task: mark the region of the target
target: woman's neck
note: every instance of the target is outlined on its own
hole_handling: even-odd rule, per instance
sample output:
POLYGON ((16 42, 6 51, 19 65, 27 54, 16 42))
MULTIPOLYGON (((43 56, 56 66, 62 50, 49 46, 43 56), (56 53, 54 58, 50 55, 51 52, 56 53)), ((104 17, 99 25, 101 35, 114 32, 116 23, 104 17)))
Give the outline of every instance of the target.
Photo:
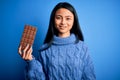
POLYGON ((69 37, 70 35, 70 33, 59 33, 58 36, 62 38, 69 37))
POLYGON ((63 38, 55 35, 54 34, 53 41, 52 43, 58 45, 68 44, 75 43, 76 39, 76 38, 75 34, 71 33, 70 36, 66 37, 63 38))

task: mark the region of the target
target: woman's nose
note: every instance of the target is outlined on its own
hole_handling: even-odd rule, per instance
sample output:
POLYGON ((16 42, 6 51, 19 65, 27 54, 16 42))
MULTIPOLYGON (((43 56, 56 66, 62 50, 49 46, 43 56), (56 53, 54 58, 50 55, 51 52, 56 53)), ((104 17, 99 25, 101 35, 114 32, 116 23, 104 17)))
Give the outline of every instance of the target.
POLYGON ((64 19, 62 19, 61 24, 65 24, 66 22, 66 20, 64 19))

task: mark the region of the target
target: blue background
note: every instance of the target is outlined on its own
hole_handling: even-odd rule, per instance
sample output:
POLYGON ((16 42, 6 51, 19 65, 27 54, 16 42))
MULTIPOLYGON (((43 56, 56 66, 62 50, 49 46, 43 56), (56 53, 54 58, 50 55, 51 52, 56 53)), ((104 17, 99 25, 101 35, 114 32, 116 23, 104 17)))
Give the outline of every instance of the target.
POLYGON ((25 24, 29 24, 37 27, 37 33, 33 47, 34 51, 33 50, 33 55, 37 56, 37 51, 42 44, 46 34, 48 28, 49 20, 50 15, 53 8, 58 2, 65 1, 70 2, 75 8, 77 12, 79 19, 80 24, 85 38, 85 43, 88 45, 91 57, 92 57, 94 63, 97 80, 120 80, 120 51, 120 33, 119 35, 120 27, 120 1, 118 0, 0 0, 0 80, 24 80, 24 75, 25 61, 21 59, 21 58, 18 54, 18 47, 24 27, 25 24))

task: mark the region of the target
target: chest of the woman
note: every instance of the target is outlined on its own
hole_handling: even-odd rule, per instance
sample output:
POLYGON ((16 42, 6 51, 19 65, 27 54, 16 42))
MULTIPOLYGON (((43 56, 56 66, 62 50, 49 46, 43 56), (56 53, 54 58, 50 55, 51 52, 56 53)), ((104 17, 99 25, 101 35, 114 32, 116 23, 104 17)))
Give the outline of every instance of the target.
POLYGON ((44 53, 46 53, 45 55, 45 59, 44 57, 45 61, 45 65, 46 69, 45 67, 46 70, 49 74, 49 76, 56 75, 60 75, 58 76, 64 77, 68 76, 68 77, 72 76, 70 77, 74 76, 74 77, 78 75, 81 76, 83 68, 83 63, 81 58, 80 51, 75 48, 75 46, 66 47, 68 46, 64 47, 56 47, 58 48, 54 47, 51 48, 44 53), (76 74, 77 73, 79 74, 76 74))
POLYGON ((73 67, 77 67, 82 64, 82 59, 80 54, 82 54, 79 52, 82 52, 77 49, 76 48, 75 46, 71 46, 67 47, 69 46, 61 47, 62 46, 58 47, 54 46, 52 47, 48 50, 46 51, 44 57, 45 57, 45 61, 46 65, 48 65, 52 67, 53 66, 59 66, 57 67, 62 66, 60 67, 71 66, 72 64, 73 67))

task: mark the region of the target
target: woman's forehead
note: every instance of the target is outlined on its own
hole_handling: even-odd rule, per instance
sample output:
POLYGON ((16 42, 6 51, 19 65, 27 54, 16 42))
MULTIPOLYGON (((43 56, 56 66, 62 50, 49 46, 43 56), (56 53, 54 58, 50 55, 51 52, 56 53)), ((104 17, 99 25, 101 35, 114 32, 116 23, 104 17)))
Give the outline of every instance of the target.
POLYGON ((69 16, 73 16, 73 13, 67 9, 63 8, 61 8, 56 11, 56 15, 62 15, 69 16))

